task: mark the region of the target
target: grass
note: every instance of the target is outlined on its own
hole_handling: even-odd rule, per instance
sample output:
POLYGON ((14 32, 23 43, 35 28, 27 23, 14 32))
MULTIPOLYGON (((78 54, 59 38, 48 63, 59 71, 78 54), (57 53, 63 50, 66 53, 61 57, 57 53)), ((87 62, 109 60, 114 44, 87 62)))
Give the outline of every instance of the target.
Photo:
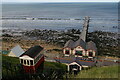
POLYGON ((53 62, 45 62, 44 65, 45 68, 50 68, 57 69, 61 69, 66 70, 67 68, 68 67, 64 64, 53 62))
MULTIPOLYGON (((12 67, 13 66, 17 64, 20 64, 19 60, 20 59, 16 57, 2 56, 2 67, 3 67, 2 71, 7 70, 7 67, 4 67, 7 65, 6 62, 9 63, 11 63, 12 67)), ((44 69, 49 69, 47 68, 54 69, 61 69, 66 70, 66 65, 54 62, 46 62, 45 60, 44 65, 44 69)))
MULTIPOLYGON (((64 69, 65 70, 66 69, 66 65, 54 62, 46 62, 45 60, 44 65, 44 67, 47 68, 60 69, 64 69)), ((2 56, 2 61, 4 66, 4 62, 6 62, 10 63, 14 65, 15 64, 20 64, 19 60, 20 59, 16 57, 2 56)))
MULTIPOLYGON (((120 71, 118 71, 118 67, 119 69, 120 67, 119 65, 115 65, 113 66, 99 67, 94 67, 90 69, 86 70, 83 70, 79 73, 77 73, 79 74, 74 77, 76 78, 118 78, 118 73, 119 75, 120 71)), ((72 76, 73 78, 73 75, 72 76)))
POLYGON ((1 75, 5 77, 8 76, 12 76, 16 74, 17 73, 19 73, 19 69, 17 65, 17 64, 21 64, 19 62, 19 58, 14 57, 4 56, 2 54, 2 74, 4 75, 1 75), (16 69, 15 71, 15 66, 17 66, 16 69))
POLYGON ((3 56, 2 57, 2 61, 3 65, 2 63, 3 66, 5 61, 6 62, 13 64, 11 65, 20 64, 19 59, 20 58, 15 57, 3 56))
MULTIPOLYGON (((21 64, 19 62, 19 58, 4 56, 2 56, 2 75, 3 73, 2 77, 6 79, 11 78, 16 78, 20 77, 25 78, 29 76, 26 74, 25 75, 23 69, 22 69, 17 65, 15 64, 21 64)), ((47 77, 51 77, 51 78, 55 76, 59 77, 60 79, 64 74, 65 69, 66 71, 66 65, 54 62, 47 62, 45 61, 43 65, 44 65, 44 68, 42 68, 42 65, 39 67, 36 73, 36 74, 33 75, 40 75, 38 76, 42 78, 43 76, 40 74, 44 74, 46 77, 47 80, 47 77)))
MULTIPOLYGON (((72 78, 118 78, 118 73, 119 75, 120 71, 117 69, 120 68, 120 65, 115 65, 113 66, 99 67, 93 67, 90 69, 86 70, 82 70, 82 71, 77 74, 79 75, 73 76, 74 75, 69 75, 71 79, 72 78)), ((54 62, 44 62, 44 69, 48 70, 47 69, 49 68, 54 69, 62 69, 62 70, 66 71, 67 67, 66 69, 66 65, 54 62)), ((9 63, 9 61, 12 65, 19 64, 19 58, 10 57, 6 56, 2 56, 3 65, 2 63, 3 66, 5 61, 9 63)), ((3 72, 6 72, 6 69, 8 68, 4 67, 2 69, 3 72)))

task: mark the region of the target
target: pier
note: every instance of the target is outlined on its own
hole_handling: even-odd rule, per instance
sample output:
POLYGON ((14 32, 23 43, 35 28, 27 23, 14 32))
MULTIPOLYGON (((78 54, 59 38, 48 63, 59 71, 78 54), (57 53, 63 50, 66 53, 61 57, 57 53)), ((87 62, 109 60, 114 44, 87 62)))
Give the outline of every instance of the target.
POLYGON ((90 18, 89 16, 86 16, 84 20, 83 29, 80 35, 80 38, 84 41, 86 41, 86 39, 88 31, 89 24, 90 18))

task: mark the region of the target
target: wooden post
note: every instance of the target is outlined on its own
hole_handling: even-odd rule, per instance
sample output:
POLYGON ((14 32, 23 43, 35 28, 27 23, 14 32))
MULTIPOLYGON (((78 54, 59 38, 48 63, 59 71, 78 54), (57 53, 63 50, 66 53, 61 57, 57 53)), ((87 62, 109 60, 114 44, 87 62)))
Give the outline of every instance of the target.
POLYGON ((69 72, 69 65, 67 65, 68 69, 69 72))

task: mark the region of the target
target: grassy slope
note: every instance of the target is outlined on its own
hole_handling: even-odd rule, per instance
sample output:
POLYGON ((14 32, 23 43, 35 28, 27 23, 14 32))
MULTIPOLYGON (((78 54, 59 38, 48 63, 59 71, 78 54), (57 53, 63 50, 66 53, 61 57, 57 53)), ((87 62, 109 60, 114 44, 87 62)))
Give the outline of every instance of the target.
MULTIPOLYGON (((66 69, 66 65, 53 62, 44 62, 44 67, 47 68, 60 69, 64 69, 65 70, 66 69)), ((6 56, 2 56, 2 60, 3 64, 2 64, 3 66, 5 61, 6 62, 13 64, 11 65, 20 64, 19 62, 19 58, 11 57, 6 56)))
MULTIPOLYGON (((3 62, 8 62, 13 64, 14 65, 15 64, 19 64, 19 58, 15 57, 3 56, 2 57, 2 62, 5 63, 3 62)), ((5 64, 1 64, 3 65, 5 64)))
MULTIPOLYGON (((15 64, 17 66, 16 64, 21 64, 19 62, 19 58, 15 58, 6 56, 2 56, 3 59, 1 60, 3 61, 2 66, 2 74, 4 75, 1 75, 5 78, 6 77, 7 78, 17 76, 21 75, 20 76, 23 76, 25 74, 22 75, 21 72, 18 71, 21 71, 18 66, 16 70, 14 68, 15 64), (7 63, 11 63, 12 67, 11 69, 11 66, 9 70, 8 67, 9 69, 9 64, 7 66, 6 61, 7 63)), ((53 62, 44 62, 44 67, 43 69, 44 69, 43 72, 46 76, 53 75, 55 75, 53 73, 55 72, 58 76, 59 77, 60 77, 65 74, 62 72, 66 70, 66 65, 53 62)), ((39 71, 42 71, 42 69, 39 67, 39 68, 38 72, 42 73, 39 71)))
POLYGON ((64 64, 53 62, 45 62, 44 65, 45 68, 50 68, 57 69, 61 69, 66 70, 66 65, 64 64))
POLYGON ((94 67, 88 70, 84 70, 79 73, 76 77, 77 78, 118 78, 118 74, 120 73, 118 70, 118 66, 120 69, 120 66, 115 65, 117 66, 113 66, 101 67, 94 67))
MULTIPOLYGON (((86 70, 82 70, 77 76, 74 77, 76 78, 118 78, 118 74, 119 72, 120 73, 119 71, 118 73, 118 67, 119 66, 110 66, 106 67, 94 67, 90 69, 86 70)), ((48 68, 59 69, 64 69, 65 71, 66 67, 66 66, 62 64, 51 62, 45 62, 44 65, 44 67, 48 68)), ((12 62, 12 64, 19 64, 19 59, 18 58, 14 58, 5 56, 2 56, 3 61, 2 59, 2 61, 12 62)), ((1 69, 4 71, 5 68, 1 69)), ((71 77, 73 77, 72 74, 71 77)), ((119 67, 120 69, 120 66, 119 67)))

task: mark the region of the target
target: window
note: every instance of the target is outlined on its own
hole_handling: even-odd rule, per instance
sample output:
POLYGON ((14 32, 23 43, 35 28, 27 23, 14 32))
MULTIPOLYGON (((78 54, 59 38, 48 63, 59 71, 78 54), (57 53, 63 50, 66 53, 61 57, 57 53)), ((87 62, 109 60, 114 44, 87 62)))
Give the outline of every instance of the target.
POLYGON ((30 65, 33 65, 33 60, 30 60, 30 65))
POLYGON ((89 52, 89 56, 92 57, 93 56, 93 52, 89 52))
POLYGON ((29 65, 29 60, 27 60, 27 64, 29 65))
POLYGON ((21 64, 23 64, 23 59, 21 59, 21 64))
POLYGON ((26 60, 24 60, 24 64, 26 65, 26 60))
POLYGON ((71 52, 69 50, 65 50, 65 54, 69 54, 71 52))
POLYGON ((79 55, 82 56, 82 52, 84 51, 76 51, 75 55, 79 55))
POLYGON ((36 63, 40 60, 41 56, 40 54, 35 60, 35 64, 36 63))

